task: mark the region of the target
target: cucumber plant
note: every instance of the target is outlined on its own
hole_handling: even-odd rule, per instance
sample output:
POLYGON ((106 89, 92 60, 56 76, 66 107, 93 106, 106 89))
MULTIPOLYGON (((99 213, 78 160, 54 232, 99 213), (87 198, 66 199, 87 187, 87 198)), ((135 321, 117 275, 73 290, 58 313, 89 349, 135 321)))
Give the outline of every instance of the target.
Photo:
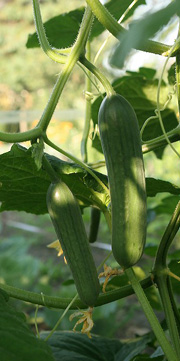
MULTIPOLYGON (((29 36, 28 47, 40 46, 47 56, 58 63, 63 64, 43 113, 35 127, 24 132, 14 133, 0 132, 0 141, 11 143, 31 142, 31 147, 27 150, 15 144, 9 154, 0 156, 0 177, 1 187, 0 192, 1 210, 21 210, 32 211, 32 191, 40 199, 39 210, 33 213, 49 213, 66 259, 70 267, 78 293, 73 299, 46 295, 20 289, 2 282, 0 286, 3 295, 22 300, 38 305, 65 310, 59 320, 44 341, 56 340, 54 333, 62 319, 69 309, 74 309, 81 318, 74 327, 83 322, 82 332, 89 336, 93 325, 93 309, 126 297, 135 294, 149 322, 153 332, 143 337, 141 347, 135 350, 134 342, 132 348, 134 353, 123 355, 127 359, 142 359, 139 349, 144 350, 149 342, 153 349, 153 354, 144 356, 148 360, 152 358, 160 360, 176 361, 180 360, 180 317, 174 289, 171 284, 171 277, 179 279, 170 269, 168 262, 169 249, 180 226, 180 207, 178 201, 162 237, 159 241, 153 267, 148 270, 149 275, 140 281, 137 275, 137 264, 144 275, 146 270, 144 253, 147 230, 147 197, 163 191, 179 195, 179 187, 164 181, 145 179, 145 174, 143 158, 145 153, 152 151, 159 151, 168 144, 179 157, 179 151, 170 143, 177 142, 180 138, 180 126, 176 114, 179 114, 180 102, 180 30, 173 46, 152 40, 154 34, 172 19, 179 17, 179 2, 175 0, 168 5, 134 24, 126 31, 121 22, 127 19, 142 2, 136 1, 111 0, 104 5, 98 0, 86 0, 85 10, 79 9, 56 17, 43 26, 40 8, 38 0, 32 0, 37 35, 29 36), (83 71, 86 77, 86 112, 81 144, 81 161, 77 156, 66 151, 49 137, 48 129, 62 93, 76 65, 83 71), (135 73, 131 72, 111 82, 96 64, 107 42, 103 43, 97 53, 91 45, 92 41, 104 31, 104 28, 120 42, 111 58, 111 62, 121 68, 126 55, 131 48, 167 57, 158 84, 153 69, 141 68, 135 73), (96 269, 91 250, 101 224, 100 214, 104 215, 112 241, 112 250, 96 269), (161 85, 168 88, 163 78, 169 58, 175 58, 176 74, 173 73, 173 83, 176 87, 177 106, 172 109, 167 107, 167 100, 161 108, 160 99, 161 85), (154 289, 155 285, 161 301, 165 319, 165 327, 161 325, 146 294, 145 289, 154 289), (105 285, 111 275, 123 274, 118 285, 112 281, 113 289, 102 292, 97 270, 103 267, 105 271, 99 274, 105 276, 105 285), (88 146, 93 121, 92 146, 105 157, 98 162, 90 163, 88 146), (80 206, 92 208, 90 233, 88 239, 83 221, 80 206), (45 153, 45 145, 70 159, 71 163, 45 153), (64 34, 64 19, 68 19, 67 24, 71 23, 69 35, 75 34, 72 42, 64 34), (117 261, 119 270, 112 270, 111 265, 105 266, 107 260, 117 261), (21 201, 19 194, 26 190, 26 205, 21 201), (47 35, 54 37, 56 48, 50 45, 47 35), (31 187, 26 182, 27 175, 32 172, 31 187), (95 168, 105 166, 105 173, 96 172, 95 168), (21 184, 19 189, 16 180, 16 170, 21 184), (4 175, 5 164, 10 173, 4 175), (142 141, 141 136, 144 131, 146 140, 142 141), (94 101, 94 89, 97 97, 94 101), (9 188, 12 194, 8 198, 9 188), (24 178, 23 169, 27 170, 24 178), (161 349, 157 349, 157 341, 161 349), (9 160, 13 158, 12 166, 9 160)), ((88 350, 91 359, 97 359, 102 350, 98 351, 98 339, 93 337, 92 342, 83 339, 77 348, 88 350), (98 352, 92 356, 93 349, 98 352)), ((3 353, 2 360, 7 359, 7 354, 3 353)), ((171 69, 168 74, 169 87, 170 82, 171 69)), ((0 307, 0 317, 3 317, 0 307)), ((37 335, 39 336, 36 322, 37 335)))

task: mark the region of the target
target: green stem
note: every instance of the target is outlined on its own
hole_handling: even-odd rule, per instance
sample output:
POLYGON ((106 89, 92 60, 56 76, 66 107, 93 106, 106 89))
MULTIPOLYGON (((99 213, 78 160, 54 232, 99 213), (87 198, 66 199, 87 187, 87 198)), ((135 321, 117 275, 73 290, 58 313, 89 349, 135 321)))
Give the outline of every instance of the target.
POLYGON ((171 303, 174 314, 176 321, 177 326, 179 334, 180 336, 180 314, 175 301, 173 292, 171 280, 171 276, 169 270, 168 271, 167 281, 167 285, 170 301, 171 299, 171 303))
POLYGON ((59 181, 59 176, 58 178, 57 174, 51 165, 51 164, 45 155, 43 155, 43 166, 47 172, 51 179, 51 182, 55 182, 59 181))
POLYGON ((162 238, 158 248, 152 273, 153 273, 155 282, 157 284, 166 318, 167 323, 171 339, 177 354, 180 360, 180 342, 178 328, 176 323, 177 319, 177 315, 176 310, 175 303, 172 291, 170 288, 170 282, 168 274, 167 261, 167 257, 169 249, 174 238, 180 226, 180 203, 179 201, 168 225, 162 238))
POLYGON ((178 37, 175 43, 172 47, 166 60, 163 66, 163 68, 159 79, 157 93, 157 112, 160 124, 163 134, 164 135, 167 142, 175 153, 176 153, 179 158, 180 158, 180 154, 178 152, 171 143, 166 132, 163 122, 161 114, 160 103, 160 93, 161 85, 163 77, 164 72, 166 68, 167 64, 171 54, 172 54, 174 49, 175 49, 176 45, 179 44, 180 38, 178 37))
MULTIPOLYGON (((176 78, 177 90, 178 102, 179 116, 179 120, 180 118, 180 51, 178 51, 176 57, 176 78)), ((179 24, 178 37, 180 37, 180 21, 179 19, 179 24)))
MULTIPOLYGON (((103 6, 99 0, 86 0, 87 3, 91 8, 94 14, 102 25, 114 36, 119 40, 119 35, 123 33, 127 32, 116 20, 110 13, 105 6, 103 6)), ((144 51, 162 55, 168 55, 168 52, 171 48, 171 46, 167 45, 157 42, 151 40, 147 40, 147 41, 144 45, 140 46, 138 46, 137 50, 142 50, 144 51)), ((173 52, 172 57, 174 54, 173 52)))
POLYGON ((159 292, 161 300, 165 314, 165 317, 169 331, 171 340, 179 360, 180 360, 180 343, 179 334, 173 309, 169 293, 168 284, 168 270, 160 267, 156 270, 156 274, 155 281, 157 285, 159 292))
POLYGON ((81 25, 79 33, 76 41, 69 55, 62 71, 60 75, 57 80, 49 100, 47 105, 40 120, 38 124, 45 132, 46 130, 59 100, 60 96, 69 77, 75 65, 78 61, 80 56, 84 53, 85 46, 88 39, 89 33, 91 29, 93 18, 92 12, 89 7, 87 7, 84 14, 81 25))
MULTIPOLYGON (((66 309, 72 300, 71 298, 65 298, 55 297, 24 290, 5 284, 0 284, 0 289, 4 290, 10 297, 17 299, 34 304, 52 308, 57 309, 66 309)), ((127 285, 115 290, 108 292, 104 294, 100 294, 96 302, 95 307, 110 303, 128 296, 134 294, 133 288, 129 285, 127 285)), ((79 308, 81 309, 88 307, 79 300, 81 299, 77 299, 71 304, 70 309, 75 309, 79 308)), ((144 289, 148 288, 152 286, 152 281, 151 277, 149 277, 140 282, 144 289)))
POLYGON ((106 192, 108 197, 109 193, 109 189, 107 187, 93 171, 84 163, 74 156, 67 152, 62 149, 49 140, 49 138, 44 133, 43 138, 44 142, 52 148, 59 152, 60 153, 64 155, 70 159, 74 162, 76 163, 88 172, 98 183, 106 192))
POLYGON ((59 319, 51 331, 48 335, 44 340, 44 341, 48 341, 48 340, 53 334, 54 333, 61 322, 63 318, 64 318, 68 311, 71 307, 76 299, 78 298, 78 294, 76 294, 65 310, 62 315, 61 315, 59 319))
POLYGON ((35 326, 37 337, 38 338, 40 339, 40 334, 39 333, 37 321, 37 317, 39 306, 40 305, 36 305, 35 315, 34 319, 35 317, 35 326))
POLYGON ((42 130, 40 126, 38 126, 33 129, 20 133, 12 133, 0 132, 0 140, 4 142, 11 143, 15 143, 27 141, 32 140, 32 141, 38 139, 36 138, 40 138, 42 134, 42 130))
POLYGON ((167 263, 166 263, 168 252, 172 242, 173 241, 176 234, 179 229, 180 225, 180 201, 179 201, 176 207, 168 225, 164 233, 158 248, 157 252, 153 269, 153 272, 157 270, 155 269, 160 267, 160 266, 165 268, 167 267, 167 263))
POLYGON ((178 101, 179 115, 180 113, 180 52, 178 52, 176 56, 176 77, 177 89, 178 101))
MULTIPOLYGON (((83 132, 81 143, 81 154, 83 162, 86 163, 88 162, 87 145, 90 127, 91 115, 91 99, 88 95, 87 92, 90 93, 91 93, 92 89, 91 82, 91 73, 92 72, 88 71, 88 76, 86 77, 86 95, 85 93, 86 101, 85 122, 83 132)), ((87 50, 86 54, 89 60, 91 59, 91 50, 90 43, 88 40, 87 45, 87 50)))
POLYGON ((107 208, 104 212, 104 216, 107 223, 108 227, 110 231, 111 233, 112 231, 112 226, 111 217, 111 213, 107 208))
MULTIPOLYGON (((92 13, 89 7, 87 7, 84 14, 81 25, 79 33, 76 41, 68 58, 63 70, 57 80, 51 95, 49 101, 37 126, 33 129, 25 132, 19 133, 12 133, 0 132, 0 140, 11 143, 22 142, 30 140, 32 141, 42 136, 42 131, 46 130, 48 126, 57 104, 59 100, 59 98, 66 83, 75 65, 78 61, 80 56, 84 53, 84 49, 89 35, 90 30, 92 25, 93 17, 92 13)), ((42 31, 43 26, 38 30, 42 31)))
POLYGON ((116 93, 111 84, 103 73, 95 66, 83 56, 79 59, 81 63, 95 75, 101 83, 105 89, 107 96, 112 96, 110 95, 116 94, 116 93))
POLYGON ((35 24, 37 33, 41 47, 47 56, 51 58, 53 60, 59 63, 66 63, 66 56, 64 55, 60 55, 59 53, 67 53, 67 50, 70 51, 70 49, 58 49, 58 54, 56 51, 52 49, 50 45, 46 36, 42 20, 39 3, 39 0, 32 0, 33 7, 34 19, 35 24))
POLYGON ((169 361, 178 361, 179 358, 177 357, 175 352, 171 345, 167 339, 161 326, 143 290, 140 284, 140 283, 136 277, 132 268, 128 268, 125 272, 132 286, 137 297, 146 316, 158 341, 168 360, 169 361))
MULTIPOLYGON (((156 138, 150 142, 149 140, 147 144, 143 144, 142 147, 143 154, 144 154, 157 149, 159 148, 167 145, 167 141, 163 134, 162 136, 156 138)), ((180 127, 179 124, 176 128, 166 134, 171 142, 176 142, 180 140, 180 127)))

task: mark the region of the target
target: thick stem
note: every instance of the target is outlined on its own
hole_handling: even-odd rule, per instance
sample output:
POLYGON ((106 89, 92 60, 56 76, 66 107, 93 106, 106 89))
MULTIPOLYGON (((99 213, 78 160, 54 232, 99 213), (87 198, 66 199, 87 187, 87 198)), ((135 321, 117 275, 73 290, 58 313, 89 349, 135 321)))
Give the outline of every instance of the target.
MULTIPOLYGON (((91 72, 88 70, 86 78, 86 91, 85 95, 86 99, 86 103, 85 120, 82 138, 81 143, 81 154, 83 162, 86 163, 88 162, 87 145, 90 127, 91 115, 91 99, 89 95, 88 97, 88 93, 91 93, 92 89, 91 82, 91 72)), ((87 43, 86 54, 90 62, 91 59, 91 48, 89 40, 87 43)))
POLYGON ((179 334, 180 336, 180 314, 176 304, 174 296, 171 282, 171 278, 170 275, 171 277, 169 270, 168 271, 167 282, 167 286, 170 299, 176 321, 177 326, 179 334))
POLYGON ((59 177, 57 175, 55 171, 51 165, 49 161, 45 155, 43 155, 43 166, 47 172, 50 177, 51 181, 51 182, 55 182, 59 181, 59 177))
POLYGON ((168 272, 167 270, 163 268, 163 269, 160 268, 156 270, 156 274, 155 281, 157 285, 159 292, 164 311, 165 315, 165 317, 169 331, 171 340, 179 360, 180 360, 180 343, 179 334, 173 309, 169 293, 168 286, 168 272))
POLYGON ((68 57, 67 56, 67 61, 60 75, 57 80, 49 100, 47 105, 40 120, 38 124, 45 132, 46 130, 59 100, 60 96, 69 77, 75 65, 78 61, 80 56, 84 53, 85 46, 88 39, 89 33, 91 29, 93 18, 92 12, 89 7, 87 7, 84 14, 79 33, 76 41, 68 57))
POLYGON ((178 328, 176 323, 177 319, 177 314, 173 312, 176 311, 175 303, 171 288, 170 287, 168 274, 167 263, 167 257, 169 249, 174 238, 180 226, 180 203, 179 201, 168 225, 162 238, 158 248, 152 273, 153 273, 155 283, 157 284, 166 319, 171 339, 179 359, 180 359, 180 342, 178 328))
POLYGON ((143 290, 141 286, 139 281, 137 279, 132 268, 128 268, 125 272, 131 284, 145 314, 148 320, 157 339, 163 351, 166 356, 168 361, 178 361, 179 359, 171 345, 167 339, 161 326, 143 290))
MULTIPOLYGON (((107 187, 94 172, 91 168, 90 168, 84 163, 77 158, 71 154, 65 151, 59 147, 49 140, 49 139, 44 133, 43 138, 44 142, 52 148, 64 155, 70 159, 74 162, 76 163, 88 172, 99 184, 106 192, 108 197, 109 194, 109 190, 107 187)), ((106 208, 105 205, 104 208, 106 208)), ((104 209, 103 210, 104 212, 104 209)))
MULTIPOLYGON (((164 135, 157 138, 156 138, 147 144, 143 144, 142 146, 142 150, 143 154, 150 152, 165 146, 168 145, 166 138, 165 139, 164 135)), ((180 140, 180 128, 178 125, 178 127, 167 133, 167 135, 171 143, 176 142, 180 140), (169 134, 170 133, 172 134, 169 134)))
POLYGON ((178 101, 179 115, 180 113, 180 52, 178 52, 176 56, 176 77, 177 89, 178 101))
POLYGON ((169 223, 164 233, 158 248, 156 256, 154 265, 153 272, 156 272, 156 269, 160 267, 165 268, 167 267, 167 258, 168 252, 172 242, 173 241, 176 234, 179 229, 180 225, 180 201, 179 201, 176 207, 169 223))
POLYGON ((42 20, 39 4, 39 0, 32 0, 34 15, 34 20, 36 28, 37 33, 41 47, 47 56, 51 58, 53 60, 60 63, 66 63, 66 56, 59 54, 59 52, 67 54, 67 49, 58 49, 58 53, 53 50, 50 45, 46 36, 42 20))
MULTIPOLYGON (((86 0, 87 3, 91 8, 94 14, 102 25, 113 35, 119 40, 119 36, 121 33, 125 33, 127 30, 124 29, 109 12, 105 6, 103 6, 99 0, 86 0)), ((162 54, 167 53, 167 56, 171 47, 167 45, 157 42, 149 40, 148 39, 145 45, 139 46, 137 50, 142 50, 144 51, 162 55, 162 54)))
POLYGON ((41 127, 38 126, 33 129, 20 133, 12 133, 0 132, 0 140, 4 142, 11 143, 15 143, 27 141, 32 140, 30 141, 36 140, 36 139, 41 137, 42 131, 41 127))
MULTIPOLYGON (((26 132, 20 133, 14 133, 10 134, 8 133, 0 132, 0 140, 11 143, 20 142, 37 139, 41 136, 42 132, 46 130, 59 100, 59 98, 66 83, 75 65, 78 61, 80 56, 84 53, 85 46, 88 39, 92 24, 93 19, 93 15, 89 7, 87 7, 84 14, 81 25, 79 33, 76 41, 68 57, 67 56, 67 61, 60 75, 57 80, 47 105, 37 126, 33 129, 26 132)), ((40 28, 39 31, 43 31, 40 28)))
MULTIPOLYGON (((178 101, 179 117, 179 121, 180 119, 180 51, 178 51, 176 57, 176 79, 177 89, 178 101)), ((179 26, 178 37, 180 37, 180 19, 179 22, 179 26)))
MULTIPOLYGON (((28 291, 24 290, 5 284, 0 284, 0 289, 4 290, 10 297, 34 304, 36 304, 56 309, 65 309, 69 305, 72 300, 71 298, 65 298, 55 297, 51 296, 28 291)), ((96 302, 95 307, 110 303, 115 301, 126 297, 134 293, 133 288, 129 285, 127 285, 115 290, 108 292, 104 294, 100 294, 96 302)), ((88 307, 79 300, 81 299, 77 299, 71 306, 71 309, 75 309, 79 308, 81 309, 88 307)), ((148 288, 152 286, 152 282, 151 277, 149 277, 140 282, 144 289, 148 288)))

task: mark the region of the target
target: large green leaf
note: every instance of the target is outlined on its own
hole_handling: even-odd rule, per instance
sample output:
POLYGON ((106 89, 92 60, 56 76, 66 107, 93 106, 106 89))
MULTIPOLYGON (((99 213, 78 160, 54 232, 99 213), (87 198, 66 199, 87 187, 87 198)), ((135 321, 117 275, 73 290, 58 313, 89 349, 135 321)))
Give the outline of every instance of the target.
MULTIPOLYGON (((34 160, 32 156, 31 148, 27 149, 16 144, 14 144, 9 152, 0 155, 0 198, 1 206, 0 211, 14 210, 23 211, 35 214, 42 214, 47 213, 46 198, 47 190, 50 184, 50 178, 44 169, 37 170, 34 160)), ((53 167, 61 179, 66 183, 78 200, 81 206, 85 207, 92 206, 96 206, 103 210, 109 201, 104 191, 94 178, 79 166, 73 163, 63 161, 53 156, 47 155, 53 167)), ((147 190, 147 196, 154 196, 158 193, 166 192, 176 195, 180 195, 180 188, 167 181, 158 180, 151 178, 146 178, 147 190)), ((96 172, 100 179, 108 186, 108 180, 106 175, 96 172)))
POLYGON ((30 329, 26 322, 25 314, 18 312, 7 303, 7 299, 3 297, 2 293, 0 293, 0 357, 1 361, 46 361, 55 361, 51 349, 43 340, 37 339, 30 329))
POLYGON ((156 214, 171 214, 173 213, 175 208, 177 204, 180 200, 180 196, 178 195, 175 196, 171 195, 173 196, 168 196, 162 199, 160 203, 155 207, 152 209, 154 210, 156 214))
MULTIPOLYGON (((143 337, 139 337, 133 341, 121 342, 117 340, 105 338, 93 335, 90 340, 87 336, 80 333, 67 332, 63 332, 57 331, 53 335, 48 341, 48 343, 51 347, 56 361, 80 361, 78 360, 87 361, 128 361, 132 360, 132 357, 138 354, 143 351, 152 338, 152 335, 148 335, 143 337)), ((46 337, 48 333, 42 333, 42 338, 46 337)))
POLYGON ((151 178, 146 178, 146 183, 147 193, 149 197, 153 197, 158 193, 163 193, 167 192, 175 195, 179 195, 180 193, 180 189, 178 186, 174 185, 171 183, 170 182, 157 179, 151 178))
POLYGON ((120 68, 122 68, 125 59, 129 52, 133 48, 141 48, 141 46, 144 46, 147 40, 155 35, 163 26, 167 24, 172 17, 179 11, 179 1, 174 0, 168 5, 164 8, 156 12, 151 13, 134 22, 130 27, 128 32, 119 37, 121 41, 118 45, 112 55, 110 61, 111 65, 120 68))
MULTIPOLYGON (((157 107, 157 95, 158 79, 154 77, 155 75, 155 70, 150 68, 146 68, 142 67, 144 68, 140 68, 138 72, 127 72, 128 74, 121 77, 117 79, 113 82, 113 86, 117 93, 118 93, 126 98, 132 106, 137 116, 140 128, 148 118, 155 115, 155 110, 157 107)), ((150 120, 144 131, 143 136, 143 140, 147 140, 152 139, 162 134, 160 123, 158 118, 150 120)), ((176 127, 178 123, 177 118, 175 112, 170 108, 168 108, 162 112, 162 117, 164 126, 167 132, 168 131, 176 127)), ((95 127, 98 122, 98 113, 100 105, 102 101, 102 97, 98 96, 92 105, 92 119, 95 127)), ((168 88, 165 82, 162 82, 160 95, 161 109, 165 103, 167 99, 168 93, 168 88)), ((97 133, 95 140, 92 144, 98 151, 102 152, 99 136, 97 133)))
MULTIPOLYGON (((1 211, 8 210, 13 210, 24 211, 36 214, 40 214, 47 213, 46 198, 47 190, 50 184, 50 179, 47 173, 44 169, 37 170, 34 160, 32 156, 31 148, 28 150, 16 144, 14 144, 9 152, 0 155, 0 181, 1 185, 0 190, 1 211)), ((62 180, 67 184, 82 206, 86 206, 95 205, 101 208, 107 202, 104 190, 99 185, 96 180, 80 167, 72 163, 65 162, 53 156, 48 156, 52 165, 62 180)), ((102 181, 107 182, 107 177, 97 172, 102 181)))
MULTIPOLYGON (((46 34, 51 45, 57 48, 63 48, 71 46, 74 42, 77 36, 82 18, 84 11, 84 7, 81 7, 67 13, 61 14, 51 19, 44 23, 46 34)), ((123 0, 110 0, 106 5, 106 6, 113 16, 118 20, 127 8, 132 2, 132 0, 126 0, 126 2, 123 0)), ((92 40, 99 35, 105 30, 95 17, 91 33, 90 40, 92 40)), ((26 46, 29 48, 39 47, 40 45, 36 33, 34 33, 29 35, 28 40, 26 46)), ((145 3, 145 0, 138 0, 131 10, 128 14, 128 16, 131 16, 137 6, 145 3)))
MULTIPOLYGON (((82 18, 84 12, 84 8, 82 7, 67 13, 66 13, 56 16, 44 23, 45 30, 49 43, 54 47, 59 48, 63 48, 71 46, 74 42, 77 37, 77 36, 82 18)), ((29 48, 39 47, 40 45, 38 39, 36 31, 35 33, 29 35, 26 45, 28 49, 29 48)))

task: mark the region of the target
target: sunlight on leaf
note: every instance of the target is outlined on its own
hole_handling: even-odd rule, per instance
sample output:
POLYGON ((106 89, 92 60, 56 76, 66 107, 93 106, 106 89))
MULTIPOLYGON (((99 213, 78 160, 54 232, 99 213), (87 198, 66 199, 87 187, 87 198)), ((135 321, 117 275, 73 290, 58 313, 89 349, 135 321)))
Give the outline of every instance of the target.
POLYGON ((110 62, 111 65, 120 68, 122 68, 126 57, 132 48, 140 48, 145 44, 148 39, 153 37, 161 28, 169 22, 171 18, 175 15, 178 10, 179 6, 178 1, 173 1, 166 7, 154 13, 149 14, 135 22, 131 25, 129 31, 120 37, 120 44, 115 49, 111 57, 110 62))

